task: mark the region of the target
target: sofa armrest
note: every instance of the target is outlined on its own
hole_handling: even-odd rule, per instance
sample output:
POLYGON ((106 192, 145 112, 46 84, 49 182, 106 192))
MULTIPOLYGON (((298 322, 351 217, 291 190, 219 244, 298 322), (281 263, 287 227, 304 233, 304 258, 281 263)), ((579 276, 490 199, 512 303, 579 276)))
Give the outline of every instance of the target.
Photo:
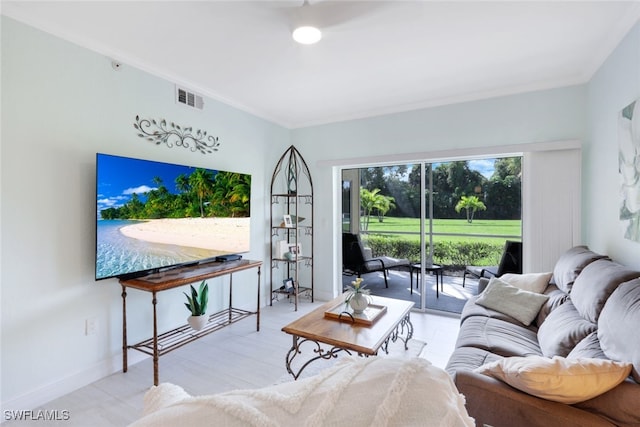
POLYGON ((467 410, 470 416, 474 418, 477 426, 489 425, 493 427, 510 427, 515 426, 544 427, 555 425, 566 427, 578 427, 615 426, 606 420, 592 413, 564 404, 541 399, 519 391, 502 382, 487 376, 464 370, 458 370, 454 376, 454 381, 458 389, 465 397, 467 410))

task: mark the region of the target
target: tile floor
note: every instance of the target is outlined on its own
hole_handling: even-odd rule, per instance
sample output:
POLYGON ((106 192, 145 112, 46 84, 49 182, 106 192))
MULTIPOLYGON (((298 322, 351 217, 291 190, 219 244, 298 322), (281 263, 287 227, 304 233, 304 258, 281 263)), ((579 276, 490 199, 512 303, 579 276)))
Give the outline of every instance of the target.
MULTIPOLYGON (((415 273, 413 277, 414 292, 411 292, 411 281, 408 270, 389 270, 388 277, 388 287, 385 287, 384 278, 382 272, 375 272, 362 275, 363 280, 372 294, 385 297, 413 301, 418 308, 421 298, 421 293, 426 290, 426 308, 436 310, 459 314, 467 301, 473 296, 477 294, 478 281, 470 277, 466 279, 464 288, 462 284, 464 279, 460 276, 443 275, 443 281, 437 294, 435 276, 426 274, 426 286, 423 287, 420 280, 420 286, 416 287, 417 281, 415 273)), ((342 278, 343 286, 349 285, 357 276, 344 274, 342 278)))
MULTIPOLYGON (((255 332, 255 318, 250 317, 178 349, 160 358, 160 381, 178 384, 191 394, 209 394, 243 388, 263 387, 277 382, 286 372, 284 360, 291 343, 291 337, 280 330, 283 326, 322 303, 300 302, 298 312, 293 312, 293 305, 283 299, 261 310, 261 332, 255 332)), ((124 426, 140 417, 143 405, 143 395, 153 383, 152 360, 148 358, 128 368, 128 373, 118 372, 69 394, 50 402, 38 409, 69 411, 70 420, 53 422, 41 421, 13 421, 2 423, 7 427, 36 425, 41 426, 86 426, 101 427, 124 426)), ((435 366, 444 367, 453 350, 458 331, 459 318, 453 315, 413 312, 411 317, 414 328, 414 338, 428 343, 420 355, 431 361, 435 366)))

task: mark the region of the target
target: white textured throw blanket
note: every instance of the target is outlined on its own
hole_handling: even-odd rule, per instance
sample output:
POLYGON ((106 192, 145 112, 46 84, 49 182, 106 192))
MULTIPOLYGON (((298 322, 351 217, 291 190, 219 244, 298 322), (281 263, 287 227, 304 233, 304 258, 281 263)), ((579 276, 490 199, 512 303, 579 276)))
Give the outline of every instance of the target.
POLYGON ((475 426, 474 421, 468 415, 464 406, 464 397, 459 394, 447 373, 421 358, 404 359, 389 357, 355 358, 348 357, 315 376, 294 382, 280 384, 260 389, 241 390, 207 396, 191 397, 181 387, 167 383, 151 388, 145 396, 144 417, 131 425, 135 427, 190 426, 205 425, 228 426, 412 426, 475 426))

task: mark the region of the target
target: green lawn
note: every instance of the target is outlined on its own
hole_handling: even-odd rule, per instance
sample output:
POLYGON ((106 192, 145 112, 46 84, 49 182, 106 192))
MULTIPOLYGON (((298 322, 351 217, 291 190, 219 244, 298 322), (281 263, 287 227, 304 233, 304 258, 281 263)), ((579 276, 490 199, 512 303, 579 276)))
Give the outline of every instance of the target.
MULTIPOLYGON (((521 220, 474 220, 471 224, 464 219, 435 219, 433 222, 433 233, 445 233, 510 236, 521 236, 521 220)), ((383 222, 379 222, 377 217, 372 217, 369 226, 369 233, 382 233, 387 232, 391 233, 404 232, 416 234, 400 235, 396 235, 406 240, 419 241, 419 218, 407 218, 385 217, 383 222)), ((504 242, 505 237, 494 238, 490 237, 452 236, 434 236, 434 241, 450 241, 454 242, 459 241, 481 241, 493 243, 500 242, 504 242)), ((429 226, 427 221, 425 227, 427 234, 429 231, 429 226)))

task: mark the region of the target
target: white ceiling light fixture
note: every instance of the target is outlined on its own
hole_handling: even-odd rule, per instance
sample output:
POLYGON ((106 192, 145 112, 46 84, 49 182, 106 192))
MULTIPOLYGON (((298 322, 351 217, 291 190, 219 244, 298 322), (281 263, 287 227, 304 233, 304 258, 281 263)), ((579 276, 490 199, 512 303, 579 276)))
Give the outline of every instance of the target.
POLYGON ((316 43, 321 40, 322 36, 321 32, 317 27, 312 26, 304 25, 306 26, 300 26, 295 29, 292 34, 294 40, 299 43, 304 44, 312 44, 316 43))
POLYGON ((304 0, 302 7, 298 10, 297 24, 292 34, 293 39, 298 43, 307 45, 314 44, 321 40, 322 34, 319 28, 313 22, 311 10, 308 0, 304 0))

